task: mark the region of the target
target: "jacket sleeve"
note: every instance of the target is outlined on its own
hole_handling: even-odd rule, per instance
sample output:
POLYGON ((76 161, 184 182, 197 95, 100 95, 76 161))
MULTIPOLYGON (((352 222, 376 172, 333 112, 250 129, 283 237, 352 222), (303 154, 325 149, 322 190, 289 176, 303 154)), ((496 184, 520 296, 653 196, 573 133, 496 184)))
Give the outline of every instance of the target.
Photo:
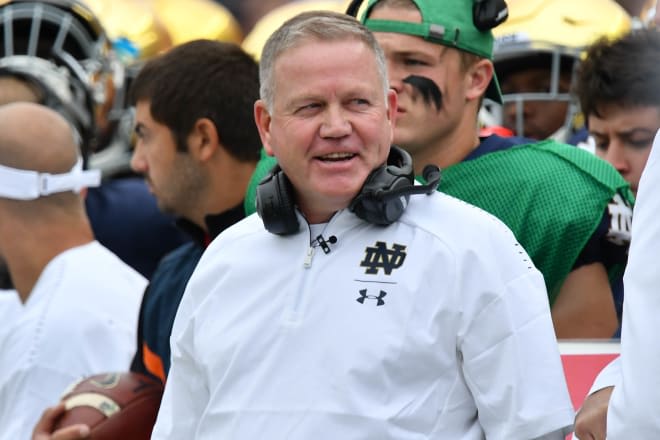
POLYGON ((542 274, 534 267, 531 261, 510 232, 503 233, 493 230, 486 239, 480 241, 479 252, 473 252, 461 260, 459 275, 464 315, 457 346, 462 363, 462 372, 475 401, 479 422, 487 439, 563 439, 572 429, 574 412, 563 372, 559 350, 552 323, 545 284, 542 274), (473 303, 472 298, 477 298, 479 303, 473 303))
POLYGON ((192 306, 188 300, 190 295, 184 295, 178 310, 170 341, 172 357, 171 367, 166 381, 164 393, 151 440, 168 439, 191 439, 195 438, 196 429, 209 399, 208 387, 205 381, 205 376, 198 366, 195 351, 195 319, 192 306))
POLYGON ((658 250, 660 246, 660 223, 657 217, 660 210, 660 198, 657 193, 660 188, 660 130, 655 139, 653 147, 640 181, 635 208, 629 259, 624 277, 625 291, 621 344, 621 384, 615 387, 610 402, 607 425, 609 440, 636 438, 657 438, 660 431, 660 375, 660 350, 658 346, 657 336, 660 331, 660 273, 657 269, 658 250))
POLYGON ((549 312, 549 307, 542 277, 529 274, 507 283, 504 293, 480 312, 474 319, 470 331, 462 347, 464 374, 474 396, 477 405, 479 421, 488 439, 537 438, 551 439, 546 434, 554 432, 557 440, 563 439, 571 431, 574 413, 570 400, 549 312))
POLYGON ((618 356, 611 361, 599 372, 592 385, 588 393, 590 395, 606 387, 615 386, 620 383, 621 369, 620 360, 620 356, 618 356))

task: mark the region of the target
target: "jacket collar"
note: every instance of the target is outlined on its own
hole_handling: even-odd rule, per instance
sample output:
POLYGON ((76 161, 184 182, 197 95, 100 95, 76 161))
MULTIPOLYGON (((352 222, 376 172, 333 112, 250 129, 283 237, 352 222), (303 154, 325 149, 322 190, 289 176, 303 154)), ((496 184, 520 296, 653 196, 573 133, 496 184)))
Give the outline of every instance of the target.
POLYGON ((195 242, 204 247, 205 247, 219 234, 233 224, 241 220, 246 217, 242 201, 240 204, 226 211, 216 214, 210 214, 205 216, 205 222, 208 233, 191 221, 185 218, 179 218, 176 222, 177 226, 192 237, 195 242))

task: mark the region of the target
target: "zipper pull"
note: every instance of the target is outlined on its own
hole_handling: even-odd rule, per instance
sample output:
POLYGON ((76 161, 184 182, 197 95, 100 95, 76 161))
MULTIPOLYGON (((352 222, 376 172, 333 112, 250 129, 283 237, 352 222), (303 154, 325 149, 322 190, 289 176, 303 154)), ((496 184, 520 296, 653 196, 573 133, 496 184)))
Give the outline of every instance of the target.
POLYGON ((314 255, 315 249, 313 246, 310 246, 307 251, 306 254, 304 262, 304 267, 307 268, 311 267, 312 261, 314 255))

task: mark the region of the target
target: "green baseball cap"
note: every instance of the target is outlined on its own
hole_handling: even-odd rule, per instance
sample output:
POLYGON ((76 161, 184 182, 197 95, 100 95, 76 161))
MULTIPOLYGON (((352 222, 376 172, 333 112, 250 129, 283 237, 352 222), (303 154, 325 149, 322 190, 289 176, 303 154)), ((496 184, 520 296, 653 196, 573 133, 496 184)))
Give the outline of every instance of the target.
MULTIPOLYGON (((492 60, 494 38, 491 30, 481 31, 476 28, 473 19, 473 0, 411 0, 421 12, 422 20, 420 24, 406 21, 368 19, 367 17, 373 6, 381 0, 369 0, 367 7, 362 15, 361 20, 367 28, 374 32, 392 32, 422 37, 427 41, 455 48, 492 60)), ((492 79, 485 93, 486 97, 502 104, 502 98, 499 84, 494 72, 492 79)))

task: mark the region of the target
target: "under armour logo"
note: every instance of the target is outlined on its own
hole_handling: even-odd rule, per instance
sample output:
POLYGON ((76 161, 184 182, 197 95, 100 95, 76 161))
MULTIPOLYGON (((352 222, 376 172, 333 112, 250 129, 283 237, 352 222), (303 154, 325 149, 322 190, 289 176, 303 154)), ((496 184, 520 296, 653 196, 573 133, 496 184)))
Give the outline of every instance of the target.
POLYGON ((388 294, 384 291, 380 291, 379 295, 367 295, 367 289, 362 289, 359 291, 360 297, 355 300, 363 305, 365 300, 369 299, 371 300, 375 300, 377 306, 381 306, 385 304, 385 301, 382 299, 388 294))
POLYGON ((392 249, 388 249, 386 242, 377 241, 374 247, 368 247, 364 250, 366 254, 364 259, 360 264, 361 267, 366 267, 365 274, 378 274, 378 270, 382 268, 386 275, 390 275, 393 269, 401 268, 406 256, 405 250, 406 246, 397 244, 393 244, 392 249))

